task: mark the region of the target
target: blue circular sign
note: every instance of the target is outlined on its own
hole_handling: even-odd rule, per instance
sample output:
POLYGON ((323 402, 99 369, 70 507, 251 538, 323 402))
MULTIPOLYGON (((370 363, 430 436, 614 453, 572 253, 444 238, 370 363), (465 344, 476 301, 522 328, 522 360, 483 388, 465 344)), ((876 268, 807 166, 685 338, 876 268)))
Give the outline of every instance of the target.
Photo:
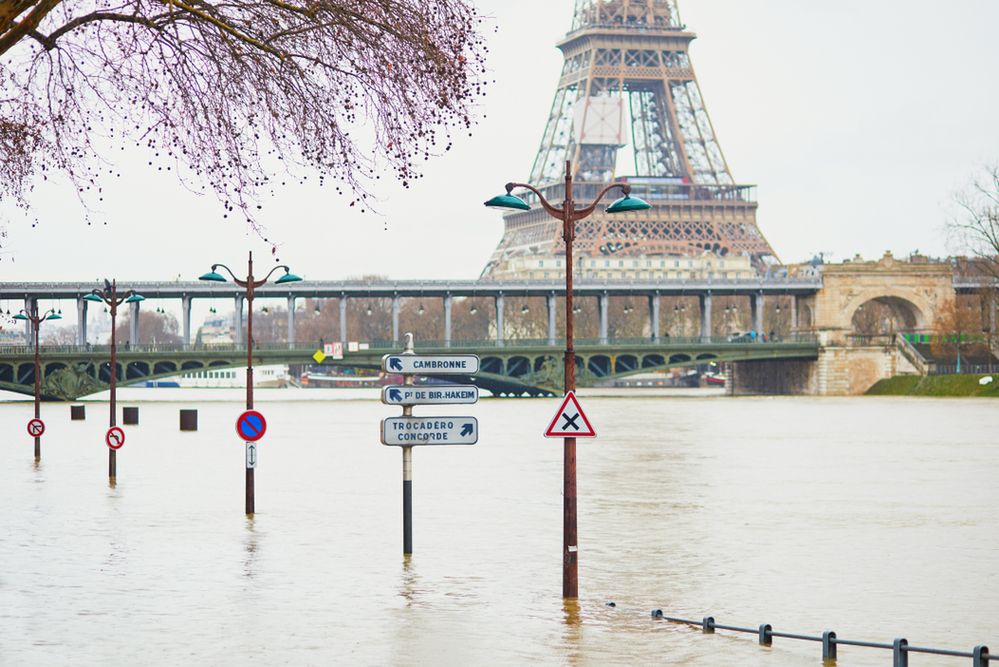
POLYGON ((236 430, 240 437, 246 441, 250 442, 254 442, 262 438, 266 431, 266 421, 263 415, 259 412, 252 410, 247 410, 238 417, 236 424, 236 430))

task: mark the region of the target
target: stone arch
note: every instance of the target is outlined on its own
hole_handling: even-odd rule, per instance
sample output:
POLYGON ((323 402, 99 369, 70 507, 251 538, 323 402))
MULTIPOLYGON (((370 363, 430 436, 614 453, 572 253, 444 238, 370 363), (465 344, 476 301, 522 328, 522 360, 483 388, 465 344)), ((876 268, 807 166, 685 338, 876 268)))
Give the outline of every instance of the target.
POLYGON ((854 333, 867 335, 886 334, 917 331, 924 329, 927 325, 925 311, 910 299, 896 295, 882 295, 868 298, 847 311, 849 315, 849 326, 854 333))

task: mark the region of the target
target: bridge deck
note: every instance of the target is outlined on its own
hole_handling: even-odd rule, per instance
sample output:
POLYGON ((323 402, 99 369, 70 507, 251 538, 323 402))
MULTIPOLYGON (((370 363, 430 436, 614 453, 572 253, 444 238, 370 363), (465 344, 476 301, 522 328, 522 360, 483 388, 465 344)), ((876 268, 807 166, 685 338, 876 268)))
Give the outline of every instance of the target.
MULTIPOLYGON (((692 338, 577 340, 575 345, 580 385, 598 381, 669 368, 751 359, 816 358, 819 344, 811 335, 773 341, 731 340, 727 338, 692 338)), ((421 341, 415 347, 428 353, 473 352, 482 358, 481 373, 465 379, 500 393, 556 394, 561 386, 564 340, 516 340, 498 341, 421 341)), ((231 345, 159 345, 119 346, 117 380, 123 383, 162 378, 198 370, 245 367, 246 347, 231 345)), ((108 346, 41 346, 42 392, 46 398, 70 400, 106 389, 110 378, 108 346)), ((0 347, 0 388, 27 394, 34 392, 34 351, 25 345, 0 347)), ((313 364, 318 343, 270 343, 254 346, 254 364, 313 364)), ((392 341, 373 341, 363 349, 345 351, 343 360, 326 359, 328 365, 377 368, 383 355, 402 348, 392 341)))

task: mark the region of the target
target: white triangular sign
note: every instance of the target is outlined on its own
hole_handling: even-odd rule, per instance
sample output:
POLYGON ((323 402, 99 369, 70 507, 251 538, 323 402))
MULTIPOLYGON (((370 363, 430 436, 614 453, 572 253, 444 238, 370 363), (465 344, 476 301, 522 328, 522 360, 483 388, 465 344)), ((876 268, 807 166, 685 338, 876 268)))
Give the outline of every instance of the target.
POLYGON ((570 391, 566 396, 561 406, 545 432, 545 437, 595 437, 596 433, 586 416, 574 393, 570 391))

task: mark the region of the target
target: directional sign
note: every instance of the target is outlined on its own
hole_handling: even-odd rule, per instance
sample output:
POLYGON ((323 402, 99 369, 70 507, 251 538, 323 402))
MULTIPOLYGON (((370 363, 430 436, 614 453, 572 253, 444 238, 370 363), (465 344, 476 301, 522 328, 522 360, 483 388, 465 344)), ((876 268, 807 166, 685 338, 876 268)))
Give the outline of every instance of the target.
POLYGON ((266 431, 266 421, 264 417, 261 413, 254 410, 247 410, 240 415, 236 423, 236 430, 242 439, 248 442, 255 442, 263 437, 266 431))
POLYGON ((471 445, 476 443, 478 438, 478 423, 475 417, 396 417, 383 419, 381 423, 381 439, 383 444, 407 446, 424 445, 471 445))
POLYGON ((326 357, 325 351, 320 349, 315 352, 312 357, 316 362, 321 364, 325 359, 326 357))
POLYGON ((382 403, 392 405, 419 405, 442 404, 473 404, 477 402, 479 397, 478 387, 471 385, 430 385, 416 386, 390 385, 382 388, 382 403))
POLYGON ((405 374, 437 375, 448 374, 470 375, 479 372, 479 357, 475 355, 399 355, 385 355, 382 359, 382 370, 387 372, 405 374))
POLYGON ((27 430, 30 436, 39 437, 44 433, 45 429, 44 422, 38 418, 32 418, 27 424, 27 430))
POLYGON ((343 342, 324 343, 323 352, 325 356, 333 358, 335 360, 339 360, 343 359, 343 342))
POLYGON ((113 450, 119 450, 125 443, 125 433, 119 426, 112 426, 106 433, 105 439, 107 446, 113 450))
POLYGON ((595 437, 596 433, 582 409, 574 393, 570 391, 566 396, 562 404, 545 433, 545 437, 595 437))
POLYGON ((246 442, 246 469, 252 469, 256 468, 257 460, 257 445, 253 442, 246 442))

